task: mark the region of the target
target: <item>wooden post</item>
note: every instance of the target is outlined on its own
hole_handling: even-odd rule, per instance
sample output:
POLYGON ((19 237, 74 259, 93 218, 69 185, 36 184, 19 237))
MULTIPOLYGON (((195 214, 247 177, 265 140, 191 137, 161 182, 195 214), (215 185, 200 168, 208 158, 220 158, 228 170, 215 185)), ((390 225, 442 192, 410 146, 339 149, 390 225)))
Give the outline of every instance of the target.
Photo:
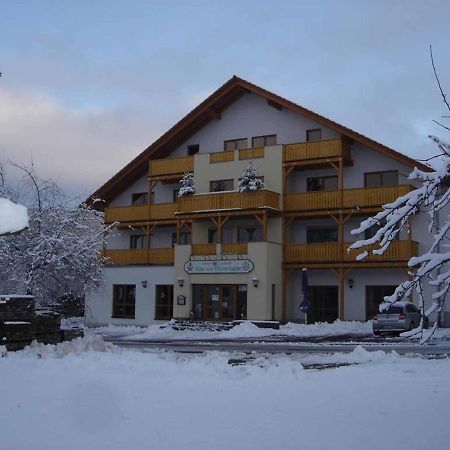
POLYGON ((180 219, 177 219, 176 228, 176 244, 178 245, 180 241, 180 233, 181 223, 180 219))
POLYGON ((286 316, 287 318, 286 311, 286 297, 287 285, 286 287, 287 279, 287 275, 286 270, 283 266, 282 271, 282 275, 281 294, 281 304, 282 308, 281 315, 281 321, 282 323, 286 323, 286 316))
POLYGON ((345 287, 344 283, 345 279, 345 272, 343 268, 340 268, 338 272, 339 288, 339 300, 338 298, 339 304, 339 308, 338 312, 339 320, 344 320, 344 316, 345 316, 344 312, 345 304, 345 287))
POLYGON ((263 241, 267 241, 267 210, 263 215, 263 241))

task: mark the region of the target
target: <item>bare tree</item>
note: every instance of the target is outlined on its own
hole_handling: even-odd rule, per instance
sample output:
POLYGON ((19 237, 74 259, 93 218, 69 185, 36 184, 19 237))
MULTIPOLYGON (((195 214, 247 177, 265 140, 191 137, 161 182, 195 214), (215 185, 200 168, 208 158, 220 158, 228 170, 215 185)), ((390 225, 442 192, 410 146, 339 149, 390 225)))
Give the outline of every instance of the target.
MULTIPOLYGON (((410 219, 418 213, 429 215, 429 230, 434 236, 433 243, 429 249, 420 256, 411 258, 409 262, 410 272, 410 279, 399 285, 391 296, 385 297, 386 304, 380 307, 383 308, 409 294, 415 289, 418 294, 422 316, 427 318, 434 312, 440 317, 450 285, 450 260, 449 241, 450 219, 448 215, 441 224, 440 216, 450 201, 450 190, 449 186, 450 172, 450 146, 439 138, 435 136, 429 136, 436 146, 438 151, 435 155, 423 161, 429 166, 429 170, 422 170, 415 168, 408 178, 417 182, 419 187, 400 197, 392 203, 384 205, 381 212, 363 221, 358 228, 352 231, 352 235, 359 235, 374 225, 378 226, 377 232, 370 239, 362 239, 351 245, 350 249, 363 249, 369 246, 373 246, 359 255, 357 259, 364 259, 370 252, 374 254, 383 254, 390 245, 397 237, 402 229, 406 228, 410 219), (425 312, 424 307, 424 283, 435 287, 436 291, 432 297, 432 304, 425 312)), ((419 328, 405 335, 412 336, 420 334, 422 343, 428 341, 438 326, 438 319, 429 333, 424 330, 424 319, 422 318, 419 328)), ((431 45, 430 54, 432 67, 444 106, 450 114, 450 105, 440 82, 435 65, 431 45)), ((437 121, 433 121, 448 132, 450 128, 437 121)))
POLYGON ((45 180, 38 176, 33 165, 29 166, 13 165, 23 173, 23 189, 19 191, 7 182, 5 170, 1 170, 0 180, 2 191, 10 197, 20 199, 21 203, 28 205, 29 217, 29 228, 18 235, 0 237, 0 287, 3 292, 28 293, 34 295, 41 304, 53 304, 65 295, 82 296, 86 287, 100 284, 101 266, 103 262, 102 247, 111 228, 104 225, 102 213, 85 204, 78 205, 66 196, 59 186, 53 180, 45 180))

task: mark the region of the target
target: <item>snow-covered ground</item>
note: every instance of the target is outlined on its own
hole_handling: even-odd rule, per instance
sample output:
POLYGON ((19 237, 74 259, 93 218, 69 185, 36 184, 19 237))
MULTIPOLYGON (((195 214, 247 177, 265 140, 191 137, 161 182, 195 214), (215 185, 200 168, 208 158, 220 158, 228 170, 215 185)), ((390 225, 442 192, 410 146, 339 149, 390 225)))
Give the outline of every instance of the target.
POLYGON ((151 449, 166 450, 279 449, 336 450, 354 448, 368 450, 386 448, 417 450, 432 447, 436 449, 448 448, 450 437, 448 418, 450 414, 450 360, 427 360, 377 352, 369 353, 360 348, 347 355, 268 356, 258 355, 248 364, 232 366, 227 361, 240 356, 216 352, 194 355, 158 352, 145 353, 117 348, 92 335, 86 339, 54 346, 38 346, 0 358, 0 448, 10 450, 143 450, 151 449), (317 371, 304 369, 301 365, 313 362, 345 362, 357 365, 317 371))
MULTIPOLYGON (((98 327, 89 331, 95 334, 100 334, 106 337, 118 338, 135 341, 205 340, 225 340, 261 338, 293 338, 297 339, 306 338, 334 338, 357 339, 373 335, 372 322, 342 321, 337 320, 333 323, 319 323, 308 325, 293 323, 281 325, 279 330, 267 328, 259 328, 250 322, 244 322, 227 331, 189 330, 176 330, 169 326, 153 325, 145 328, 136 326, 114 326, 98 327)), ((450 329, 438 329, 435 334, 434 339, 450 339, 450 329)), ((417 336, 413 341, 418 341, 419 336, 417 336)))
POLYGON ((337 321, 332 324, 322 323, 307 325, 292 323, 281 325, 279 330, 267 328, 260 328, 248 321, 242 323, 234 327, 230 330, 224 331, 192 330, 174 330, 170 325, 163 328, 159 325, 153 325, 146 328, 142 328, 134 326, 114 326, 100 327, 92 330, 94 333, 112 337, 120 336, 129 340, 141 341, 148 340, 202 340, 206 339, 211 340, 259 338, 270 337, 293 337, 297 338, 337 336, 356 336, 360 337, 372 335, 372 322, 344 321, 337 321))

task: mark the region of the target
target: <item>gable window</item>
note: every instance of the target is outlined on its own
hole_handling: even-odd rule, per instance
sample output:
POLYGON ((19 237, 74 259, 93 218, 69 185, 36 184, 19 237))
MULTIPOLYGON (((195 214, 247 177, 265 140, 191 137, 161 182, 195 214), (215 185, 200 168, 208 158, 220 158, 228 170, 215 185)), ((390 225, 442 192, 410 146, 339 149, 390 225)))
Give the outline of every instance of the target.
POLYGON ((338 190, 338 176, 324 176, 322 177, 311 177, 307 178, 307 191, 317 191, 338 190))
MULTIPOLYGON (((179 238, 179 245, 187 245, 191 243, 191 233, 189 232, 180 232, 179 238)), ((177 237, 177 233, 172 233, 172 248, 176 243, 177 237)))
POLYGON ((318 141, 322 139, 321 129, 320 128, 318 129, 312 129, 306 130, 306 141, 318 141))
POLYGON ((146 238, 145 234, 140 234, 138 235, 131 235, 130 238, 130 249, 143 249, 145 246, 145 238, 146 238))
POLYGON ((136 285, 113 285, 113 318, 120 318, 135 319, 135 299, 136 285))
POLYGON ((187 154, 190 156, 199 153, 199 144, 192 144, 187 146, 187 154))
POLYGON ((324 228, 307 228, 307 243, 312 243, 333 242, 338 242, 338 226, 331 226, 324 228))
POLYGON ((155 320, 168 320, 172 319, 173 313, 173 285, 156 285, 155 314, 155 320))
POLYGON ((210 181, 210 192, 233 191, 234 187, 234 180, 232 179, 229 179, 225 180, 218 180, 210 181))
POLYGON ((364 181, 365 187, 372 187, 391 186, 398 185, 398 173, 397 169, 392 171, 388 171, 370 172, 364 174, 364 181))
POLYGON ((226 151, 233 150, 246 149, 247 147, 247 138, 242 138, 238 139, 228 140, 224 141, 224 150, 226 151))
POLYGON ((261 227, 257 227, 253 226, 255 227, 238 227, 238 242, 259 242, 263 240, 262 228, 261 227))
POLYGON ((254 137, 252 139, 252 147, 254 148, 259 147, 263 147, 272 145, 276 145, 277 141, 277 137, 274 133, 274 135, 269 135, 254 137))
POLYGON ((148 193, 146 192, 142 192, 140 193, 133 193, 132 196, 132 204, 133 206, 146 205, 148 202, 148 193))

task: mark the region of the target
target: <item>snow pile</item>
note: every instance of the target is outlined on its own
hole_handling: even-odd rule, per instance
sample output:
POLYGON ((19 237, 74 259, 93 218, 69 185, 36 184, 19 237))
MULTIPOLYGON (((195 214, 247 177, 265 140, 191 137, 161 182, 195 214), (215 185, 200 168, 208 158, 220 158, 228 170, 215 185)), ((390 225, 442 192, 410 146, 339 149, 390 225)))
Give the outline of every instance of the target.
POLYGON ((28 227, 29 224, 28 219, 28 212, 26 207, 12 202, 9 200, 4 198, 0 198, 0 235, 5 234, 18 232, 28 227))
POLYGON ((87 352, 117 352, 121 351, 114 344, 104 341, 102 337, 98 335, 89 335, 83 338, 78 338, 71 341, 66 341, 55 345, 45 344, 41 344, 34 341, 30 346, 23 350, 23 354, 27 356, 32 355, 42 358, 63 357, 72 354, 79 354, 87 352))
POLYGON ((280 328, 280 334, 297 337, 318 337, 354 335, 360 337, 373 335, 373 328, 372 321, 363 322, 355 321, 345 321, 337 320, 332 323, 325 323, 327 322, 304 325, 306 324, 288 323, 280 328))
POLYGON ((263 337, 270 336, 277 330, 264 328, 260 328, 249 321, 245 321, 235 326, 231 329, 220 333, 220 337, 231 338, 263 337))

